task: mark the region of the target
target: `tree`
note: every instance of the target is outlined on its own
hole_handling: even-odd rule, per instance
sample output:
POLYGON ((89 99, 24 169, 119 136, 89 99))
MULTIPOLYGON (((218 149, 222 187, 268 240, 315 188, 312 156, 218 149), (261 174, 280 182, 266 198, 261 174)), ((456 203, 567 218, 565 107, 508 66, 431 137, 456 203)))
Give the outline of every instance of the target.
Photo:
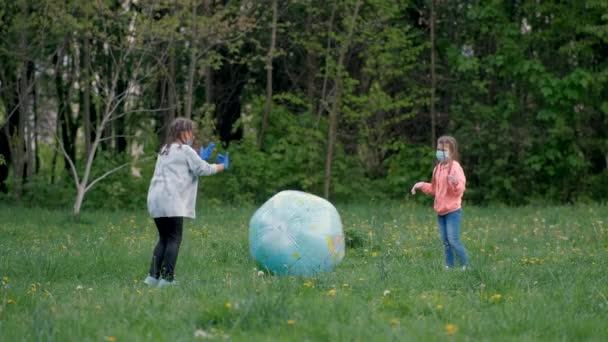
MULTIPOLYGON (((102 29, 95 38, 103 43, 103 47, 109 63, 107 79, 99 85, 99 96, 103 104, 100 113, 100 119, 95 126, 95 134, 82 173, 77 169, 75 160, 68 152, 63 143, 59 144, 62 154, 70 167, 76 190, 76 196, 73 207, 73 215, 79 215, 86 193, 90 190, 99 182, 108 176, 131 164, 127 163, 106 172, 95 179, 90 179, 96 154, 102 142, 113 137, 104 135, 104 131, 115 121, 125 116, 128 112, 120 111, 133 95, 132 85, 141 84, 156 70, 156 65, 144 65, 156 51, 148 46, 153 46, 152 42, 143 40, 150 21, 143 19, 136 21, 138 12, 128 11, 121 13, 120 9, 105 6, 103 3, 97 3, 102 29), (110 30, 111 25, 123 24, 123 30, 110 30), (126 85, 119 88, 119 81, 127 75, 126 85)), ((138 111, 147 111, 140 108, 138 111)))
POLYGON ((43 13, 44 7, 26 0, 12 2, 0 3, 5 15, 0 24, 0 32, 5 40, 5 44, 0 50, 0 57, 3 62, 0 68, 0 91, 6 117, 2 125, 2 133, 6 136, 1 140, 5 145, 2 149, 7 154, 6 158, 7 166, 13 165, 13 193, 16 198, 20 200, 23 185, 36 169, 36 140, 35 114, 34 90, 39 75, 38 71, 48 64, 43 47, 45 30, 48 28, 44 20, 37 20, 43 13))
POLYGON ((352 15, 348 18, 350 22, 347 26, 348 33, 341 43, 339 55, 336 68, 335 83, 335 93, 329 115, 328 142, 325 166, 324 197, 329 198, 331 183, 331 175, 334 152, 336 140, 337 128, 342 98, 341 99, 343 88, 343 75, 342 75, 345 65, 345 60, 352 38, 360 7, 361 7, 361 0, 356 0, 352 15))
POLYGON ((272 109, 272 99, 273 91, 272 87, 273 69, 273 61, 275 52, 277 27, 278 7, 277 0, 272 0, 272 12, 271 35, 270 45, 266 59, 266 99, 264 108, 264 112, 258 137, 258 148, 263 149, 264 137, 265 131, 267 128, 269 116, 272 109))

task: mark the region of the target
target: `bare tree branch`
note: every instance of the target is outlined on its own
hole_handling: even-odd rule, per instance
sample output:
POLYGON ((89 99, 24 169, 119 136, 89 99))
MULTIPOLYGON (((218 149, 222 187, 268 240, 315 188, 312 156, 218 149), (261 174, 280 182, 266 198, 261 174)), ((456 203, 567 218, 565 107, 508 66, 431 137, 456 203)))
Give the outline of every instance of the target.
POLYGON ((113 169, 108 171, 102 175, 91 182, 84 190, 85 193, 89 191, 92 187, 100 181, 128 166, 136 163, 146 161, 151 159, 155 157, 157 155, 155 154, 143 158, 136 161, 123 164, 113 169))
POLYGON ((76 189, 78 189, 80 183, 80 179, 79 179, 77 170, 73 161, 65 149, 62 142, 61 143, 61 138, 55 132, 55 138, 60 148, 61 149, 57 149, 53 147, 53 149, 60 152, 68 163, 75 183, 76 189))

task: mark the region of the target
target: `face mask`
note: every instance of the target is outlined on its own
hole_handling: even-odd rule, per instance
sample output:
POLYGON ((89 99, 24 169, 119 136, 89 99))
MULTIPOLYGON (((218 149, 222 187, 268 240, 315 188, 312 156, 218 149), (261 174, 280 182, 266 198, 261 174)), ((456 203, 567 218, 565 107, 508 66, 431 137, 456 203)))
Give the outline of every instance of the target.
POLYGON ((445 151, 437 150, 436 153, 436 157, 438 161, 443 162, 448 160, 449 158, 449 151, 445 151))
POLYGON ((193 143, 193 139, 189 139, 187 140, 186 140, 185 144, 191 147, 192 147, 193 143))

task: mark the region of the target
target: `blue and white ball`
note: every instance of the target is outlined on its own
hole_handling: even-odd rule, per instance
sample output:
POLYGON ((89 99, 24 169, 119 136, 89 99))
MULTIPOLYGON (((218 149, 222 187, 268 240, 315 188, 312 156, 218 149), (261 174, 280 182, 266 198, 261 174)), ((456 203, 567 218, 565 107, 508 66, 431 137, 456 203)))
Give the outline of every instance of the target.
POLYGON ((322 272, 331 271, 345 256, 344 234, 340 217, 336 209, 331 203, 324 199, 314 195, 298 191, 282 191, 271 198, 258 209, 250 220, 249 233, 250 254, 258 263, 262 269, 280 275, 312 275, 322 272))

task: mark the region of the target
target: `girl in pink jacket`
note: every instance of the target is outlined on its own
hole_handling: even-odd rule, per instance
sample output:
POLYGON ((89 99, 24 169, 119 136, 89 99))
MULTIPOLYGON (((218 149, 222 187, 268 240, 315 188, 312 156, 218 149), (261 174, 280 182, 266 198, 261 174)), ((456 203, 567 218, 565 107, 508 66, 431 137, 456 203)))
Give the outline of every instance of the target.
POLYGON ((451 136, 442 136, 438 139, 436 155, 438 162, 433 171, 432 179, 431 183, 422 182, 418 182, 411 188, 411 193, 415 194, 417 189, 427 194, 435 196, 434 204, 434 208, 438 215, 438 221, 440 236, 444 246, 446 262, 446 268, 450 269, 454 267, 454 254, 456 254, 459 260, 463 270, 466 270, 468 263, 467 255, 465 249, 460 240, 459 235, 462 211, 461 210, 461 203, 466 184, 466 178, 462 168, 458 161, 457 141, 451 136))

